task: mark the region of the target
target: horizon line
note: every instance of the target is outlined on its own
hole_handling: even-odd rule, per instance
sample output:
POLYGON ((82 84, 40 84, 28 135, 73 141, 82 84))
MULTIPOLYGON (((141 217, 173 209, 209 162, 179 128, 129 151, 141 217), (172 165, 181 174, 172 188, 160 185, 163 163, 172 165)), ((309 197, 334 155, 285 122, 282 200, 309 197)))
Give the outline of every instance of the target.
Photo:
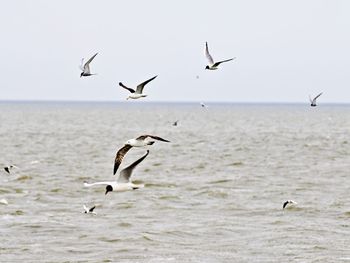
MULTIPOLYGON (((195 101, 165 101, 159 100, 153 101, 139 100, 135 103, 158 103, 162 104, 166 103, 173 104, 180 104, 178 103, 187 104, 193 104, 202 102, 208 104, 285 104, 289 105, 294 104, 309 104, 309 102, 291 101, 293 102, 279 101, 199 101, 201 100, 195 101)), ((44 100, 38 99, 29 100, 15 99, 0 99, 0 103, 12 103, 10 102, 17 103, 130 103, 123 100, 60 100, 42 99, 44 100)), ((350 102, 321 102, 320 105, 324 104, 329 105, 346 105, 350 104, 350 102)))

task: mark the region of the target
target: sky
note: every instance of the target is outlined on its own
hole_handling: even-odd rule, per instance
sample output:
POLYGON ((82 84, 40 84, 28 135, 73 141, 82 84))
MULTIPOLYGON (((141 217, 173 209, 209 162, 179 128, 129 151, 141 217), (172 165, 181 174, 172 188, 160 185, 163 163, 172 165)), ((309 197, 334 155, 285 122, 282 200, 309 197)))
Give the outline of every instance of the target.
POLYGON ((40 0, 14 0, 3 2, 0 10, 1 56, 0 100, 36 100, 125 101, 128 92, 117 85, 120 81, 131 88, 147 79, 157 75, 156 79, 147 85, 143 91, 149 96, 143 101, 265 102, 308 102, 308 97, 323 92, 318 102, 341 103, 350 103, 350 1, 294 0, 244 0, 190 1, 140 0, 116 1, 64 0, 54 1, 40 0), (209 44, 209 50, 215 60, 237 57, 234 61, 222 64, 219 70, 213 71, 204 70, 207 63, 204 50, 206 40, 209 44), (81 78, 79 66, 82 58, 87 59, 97 52, 98 54, 90 66, 96 76, 81 78))

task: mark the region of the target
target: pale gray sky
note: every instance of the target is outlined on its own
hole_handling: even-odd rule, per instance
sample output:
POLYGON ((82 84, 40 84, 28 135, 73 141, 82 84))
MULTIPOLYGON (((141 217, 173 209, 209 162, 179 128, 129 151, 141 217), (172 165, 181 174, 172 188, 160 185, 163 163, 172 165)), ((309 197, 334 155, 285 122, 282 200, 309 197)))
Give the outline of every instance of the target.
POLYGON ((173 1, 157 0, 99 1, 81 0, 38 1, 2 1, 0 12, 1 33, 0 100, 102 100, 115 101, 124 100, 129 93, 118 86, 120 80, 131 87, 155 75, 160 75, 144 89, 148 96, 144 101, 204 101, 257 102, 308 102, 308 94, 315 95, 323 90, 319 102, 350 102, 350 1, 293 0, 189 1, 181 0, 173 1), (205 40, 209 42, 210 52, 216 60, 238 57, 236 61, 225 63, 218 71, 205 71, 206 59, 204 55, 205 40), (82 57, 88 58, 96 52, 100 52, 90 66, 97 76, 81 78, 78 66, 82 57))

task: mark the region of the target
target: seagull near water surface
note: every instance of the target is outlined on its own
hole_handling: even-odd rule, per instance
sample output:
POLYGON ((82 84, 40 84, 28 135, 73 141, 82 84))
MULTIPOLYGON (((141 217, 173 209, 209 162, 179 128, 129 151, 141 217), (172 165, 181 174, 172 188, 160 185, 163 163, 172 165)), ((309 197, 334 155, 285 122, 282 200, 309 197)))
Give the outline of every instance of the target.
POLYGON ((230 61, 236 59, 236 57, 229 59, 216 62, 215 63, 212 57, 209 52, 208 45, 208 44, 206 41, 205 54, 209 62, 209 65, 206 66, 205 69, 212 70, 217 70, 219 65, 222 63, 230 61))
POLYGON ((123 147, 119 149, 116 155, 115 160, 114 166, 114 170, 113 174, 115 174, 117 171, 126 153, 133 147, 144 147, 150 145, 152 145, 156 142, 154 141, 145 140, 148 138, 152 138, 152 139, 164 142, 171 142, 167 140, 157 136, 151 135, 141 135, 135 139, 131 139, 126 142, 123 147))
POLYGON ((311 105, 309 106, 313 107, 317 106, 316 103, 317 98, 321 96, 323 92, 321 92, 321 93, 317 95, 317 96, 312 99, 310 95, 309 94, 309 98, 311 105))
POLYGON ((91 73, 89 64, 90 64, 93 59, 95 58, 98 53, 94 54, 84 65, 84 57, 81 61, 80 69, 83 71, 80 75, 80 77, 84 76, 88 76, 97 75, 92 73, 91 73))
POLYGON ((126 98, 127 100, 130 99, 138 99, 144 97, 148 96, 147 95, 142 93, 145 86, 147 84, 151 81, 155 79, 157 76, 157 75, 143 82, 136 87, 136 90, 133 89, 125 86, 122 82, 119 82, 119 86, 123 87, 123 88, 128 90, 131 94, 126 98))
POLYGON ((94 206, 90 208, 87 208, 84 204, 83 207, 84 211, 82 213, 90 214, 88 213, 96 215, 96 212, 92 211, 97 207, 95 206, 94 206))
POLYGON ((288 200, 286 201, 285 201, 283 205, 283 209, 285 209, 286 206, 290 204, 291 205, 295 205, 298 203, 292 200, 288 200))
POLYGON ((100 182, 90 183, 84 182, 84 186, 86 187, 90 187, 96 185, 106 185, 106 190, 105 195, 109 192, 113 191, 120 192, 142 188, 145 186, 142 184, 134 184, 130 179, 131 176, 133 171, 136 167, 139 164, 146 158, 149 153, 149 150, 147 150, 146 154, 127 167, 122 170, 119 175, 117 180, 116 181, 100 182))

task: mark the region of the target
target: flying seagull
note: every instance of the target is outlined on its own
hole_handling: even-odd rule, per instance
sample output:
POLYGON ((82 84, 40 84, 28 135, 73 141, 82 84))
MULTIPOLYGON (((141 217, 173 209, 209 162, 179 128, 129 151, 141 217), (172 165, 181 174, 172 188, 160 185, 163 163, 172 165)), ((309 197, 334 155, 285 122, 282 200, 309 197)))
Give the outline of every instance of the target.
POLYGON ((295 204, 295 205, 298 203, 292 200, 286 200, 288 201, 284 202, 283 207, 284 210, 285 208, 288 204, 295 204))
POLYGON ((84 205, 83 204, 84 211, 81 213, 88 213, 95 214, 96 216, 96 212, 92 211, 94 210, 96 206, 94 206, 90 208, 88 208, 84 205))
POLYGON ((114 191, 119 192, 138 189, 144 187, 144 185, 142 184, 135 184, 131 182, 130 178, 134 169, 135 169, 137 165, 141 163, 147 156, 149 154, 149 150, 147 150, 146 154, 136 161, 121 171, 117 180, 116 181, 104 182, 100 182, 90 183, 92 184, 85 182, 83 186, 88 187, 96 185, 106 185, 106 190, 105 195, 109 192, 114 191))
POLYGON ((200 104, 202 108, 207 108, 209 106, 205 105, 202 101, 200 104))
POLYGON ((89 65, 91 62, 95 57, 98 53, 97 53, 94 55, 84 64, 84 57, 81 62, 80 68, 83 72, 80 75, 80 77, 84 76, 88 76, 95 75, 97 74, 93 74, 90 72, 90 68, 89 65))
POLYGON ((154 141, 146 141, 146 138, 150 137, 150 138, 161 141, 166 142, 171 142, 160 137, 151 135, 142 135, 137 138, 128 140, 123 147, 119 149, 117 153, 115 158, 114 169, 114 174, 116 173, 126 153, 133 147, 143 147, 148 145, 152 145, 156 142, 154 141))
POLYGON ((132 93, 127 97, 127 101, 129 99, 137 99, 148 96, 146 94, 142 94, 143 90, 143 89, 147 83, 148 84, 151 81, 155 79, 157 76, 157 75, 153 77, 152 78, 147 80, 143 82, 137 86, 136 91, 134 89, 126 87, 122 82, 119 82, 119 86, 120 86, 126 89, 132 93))
POLYGON ((322 95, 322 91, 321 93, 317 95, 317 96, 312 99, 310 95, 309 94, 309 99, 312 107, 318 106, 316 104, 316 99, 320 96, 322 95))
POLYGON ((4 169, 6 172, 10 174, 10 171, 14 168, 19 168, 17 166, 13 165, 7 165, 9 166, 5 166, 4 169))
POLYGON ((229 59, 217 62, 214 62, 213 58, 212 57, 209 52, 208 45, 207 41, 206 43, 205 54, 209 62, 209 65, 208 65, 204 68, 210 70, 214 70, 218 69, 218 66, 222 63, 230 61, 235 59, 236 57, 229 59))
POLYGON ((173 122, 172 126, 173 124, 173 126, 177 126, 179 121, 180 120, 175 120, 177 121, 173 122))

